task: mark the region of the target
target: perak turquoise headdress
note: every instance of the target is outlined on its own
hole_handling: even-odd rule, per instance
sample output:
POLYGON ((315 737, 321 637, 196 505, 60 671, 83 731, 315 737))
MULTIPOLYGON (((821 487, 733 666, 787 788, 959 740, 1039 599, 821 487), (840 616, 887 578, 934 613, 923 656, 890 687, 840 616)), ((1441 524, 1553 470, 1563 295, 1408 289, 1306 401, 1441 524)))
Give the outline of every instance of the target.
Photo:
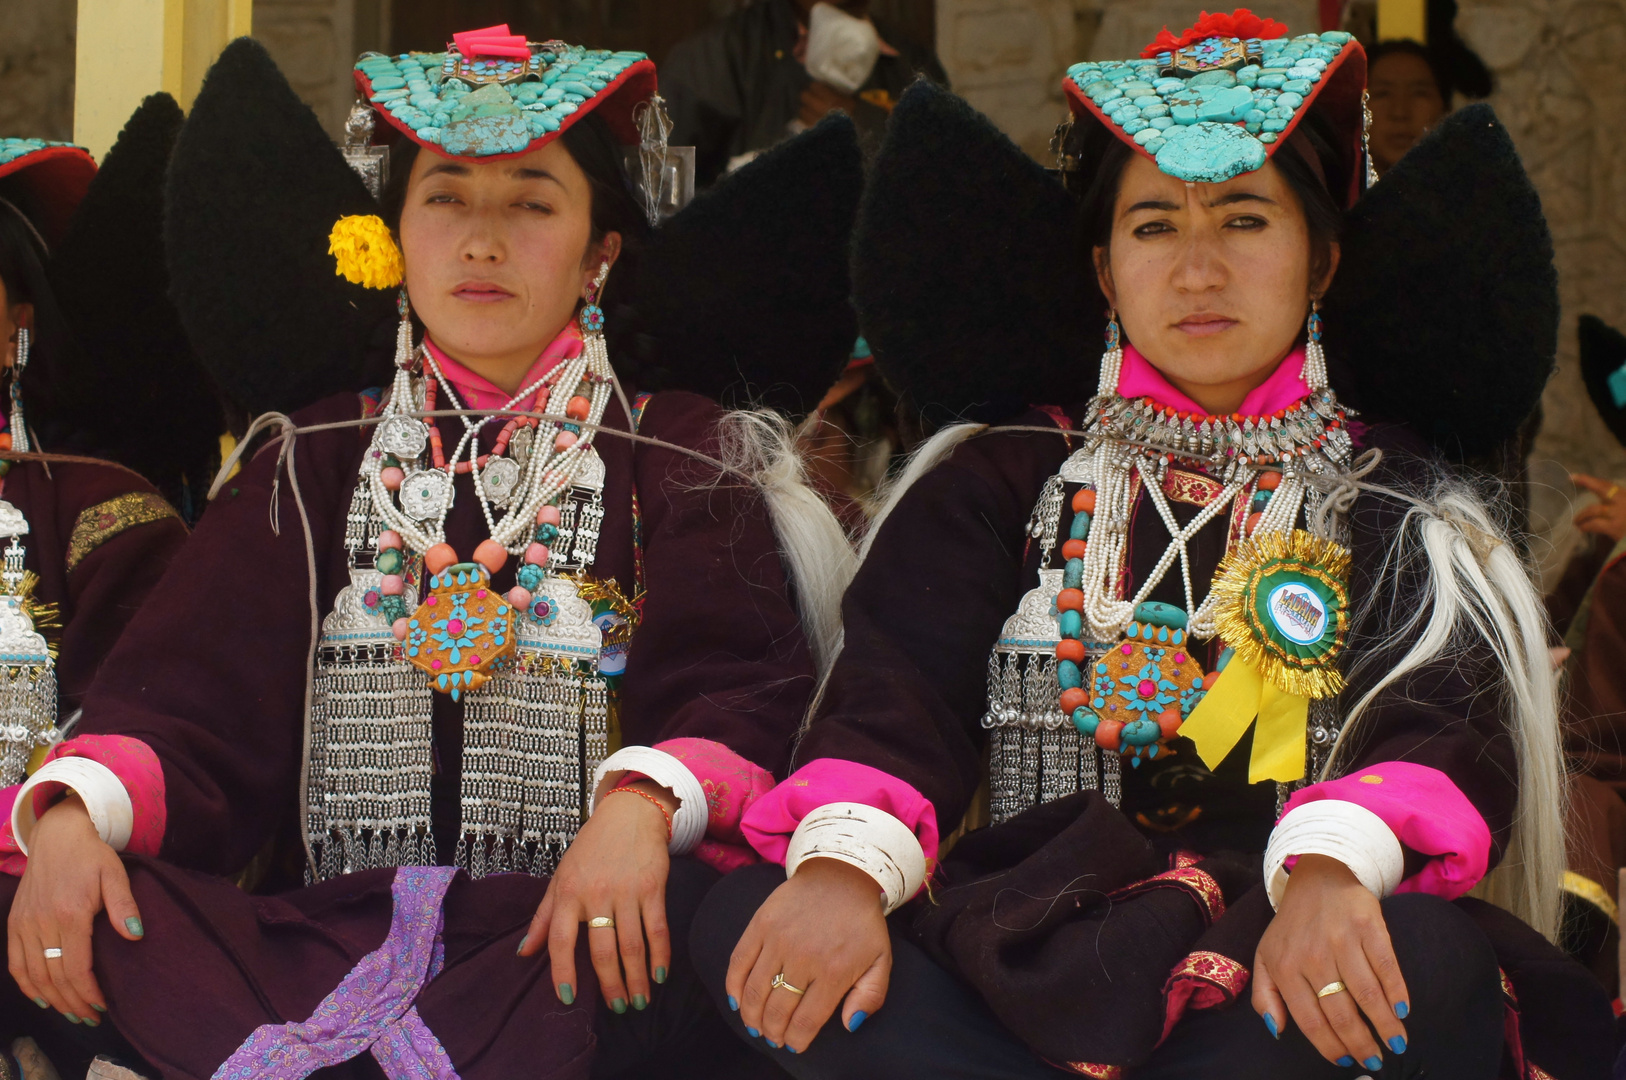
POLYGON ((389 124, 413 140, 449 156, 486 160, 521 154, 546 144, 587 114, 597 110, 619 142, 632 147, 648 141, 642 133, 640 108, 656 97, 656 67, 644 53, 591 50, 559 41, 533 42, 509 33, 507 25, 457 34, 444 52, 394 55, 364 54, 355 67, 356 87, 389 124))
POLYGON ((11 176, 29 189, 31 200, 43 220, 34 223, 52 245, 62 238, 75 211, 84 197, 98 168, 87 150, 74 144, 26 138, 0 138, 0 179, 11 176))
MULTIPOLYGON (((1136 60, 1076 63, 1068 71, 1063 84, 1076 119, 1092 116, 1171 176, 1191 182, 1221 182, 1261 167, 1314 106, 1328 115, 1357 162, 1364 151, 1366 62, 1364 50, 1350 35, 1339 30, 1288 37, 1288 27, 1242 8, 1229 15, 1203 13, 1196 24, 1177 37, 1165 28, 1136 60)), ((1352 205, 1361 191, 1364 169, 1356 169, 1343 204, 1352 205)))

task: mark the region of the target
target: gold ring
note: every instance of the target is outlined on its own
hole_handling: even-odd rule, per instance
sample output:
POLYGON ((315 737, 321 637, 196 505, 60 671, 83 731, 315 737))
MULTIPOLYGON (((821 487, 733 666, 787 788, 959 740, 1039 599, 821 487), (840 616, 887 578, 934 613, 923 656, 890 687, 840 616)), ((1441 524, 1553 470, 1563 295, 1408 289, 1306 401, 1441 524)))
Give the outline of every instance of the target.
POLYGON ((595 929, 614 928, 616 925, 614 918, 602 916, 590 919, 588 923, 589 927, 595 929))
POLYGON ((770 985, 770 989, 782 989, 793 993, 799 996, 804 994, 805 991, 792 985, 784 979, 782 971, 780 974, 775 975, 770 985))
POLYGON ((1603 496, 1604 501, 1608 502, 1612 501, 1621 490, 1620 484, 1613 484, 1603 496))
POLYGON ((1346 985, 1341 981, 1335 981, 1325 986, 1317 992, 1317 999, 1324 998, 1338 994, 1346 991, 1346 985))

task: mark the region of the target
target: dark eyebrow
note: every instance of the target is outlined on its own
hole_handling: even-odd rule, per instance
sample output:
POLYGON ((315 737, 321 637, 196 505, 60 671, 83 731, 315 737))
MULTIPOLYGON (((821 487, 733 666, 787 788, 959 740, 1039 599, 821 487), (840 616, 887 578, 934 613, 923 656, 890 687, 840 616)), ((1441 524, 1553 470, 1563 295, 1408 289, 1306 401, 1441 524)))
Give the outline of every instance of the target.
POLYGON ((1252 201, 1265 203, 1274 206, 1280 205, 1273 200, 1263 195, 1249 192, 1232 192, 1218 198, 1208 205, 1212 208, 1252 201))
POLYGON ((425 177, 441 174, 457 176, 469 176, 471 171, 466 165, 454 161, 446 160, 437 163, 428 168, 424 173, 425 177))
POLYGON ((1146 200, 1136 203, 1125 209, 1124 214, 1145 210, 1168 212, 1173 212, 1181 209, 1178 205, 1171 202, 1159 200, 1146 200))
POLYGON ((544 170, 524 167, 520 167, 510 171, 511 178, 522 180, 549 180, 562 187, 564 186, 560 180, 552 174, 544 170))

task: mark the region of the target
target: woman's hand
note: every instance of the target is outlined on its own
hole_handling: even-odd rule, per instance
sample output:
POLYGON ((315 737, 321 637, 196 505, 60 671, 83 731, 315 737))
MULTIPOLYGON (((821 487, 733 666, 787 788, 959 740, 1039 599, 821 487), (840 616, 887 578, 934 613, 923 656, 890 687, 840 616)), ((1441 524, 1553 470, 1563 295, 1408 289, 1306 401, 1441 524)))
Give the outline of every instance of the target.
POLYGON ((1348 1067, 1358 1062, 1371 1071, 1381 1067, 1381 1051, 1361 1013, 1392 1053, 1404 1053, 1406 1042, 1402 1019, 1407 1013, 1409 1000, 1378 901, 1343 863, 1325 856, 1305 855, 1298 860, 1276 914, 1259 945, 1254 965, 1252 1004, 1275 1036, 1285 1030, 1288 1013, 1311 1042, 1327 1060, 1348 1067), (1338 981, 1347 989, 1318 999, 1317 992, 1338 981))
POLYGON ((1626 499, 1621 499, 1622 489, 1620 484, 1603 480, 1583 474, 1572 474, 1571 479, 1576 486, 1596 495, 1600 501, 1581 510, 1572 521, 1575 527, 1582 531, 1605 536, 1618 543, 1626 534, 1626 499))
POLYGON ((92 972, 91 930, 94 917, 105 908, 114 929, 132 942, 144 934, 125 868, 117 853, 101 839, 80 798, 71 796, 49 809, 38 821, 31 839, 29 857, 10 914, 8 928, 9 971, 23 993, 42 1007, 53 1007, 71 1020, 97 1026, 97 1013, 106 1011, 106 1001, 92 972), (60 948, 61 958, 45 958, 47 948, 60 948))
POLYGON ((867 874, 846 863, 826 858, 812 858, 801 864, 795 875, 779 886, 757 912, 733 952, 725 985, 748 1030, 765 1037, 771 1046, 788 1045, 794 1053, 804 1051, 838 1006, 842 1006, 843 1026, 852 1031, 884 1003, 888 987, 892 957, 879 884, 867 874), (771 986, 776 974, 803 994, 771 986))
POLYGON ((670 936, 666 920, 664 891, 670 867, 668 818, 680 804, 671 791, 646 780, 627 785, 659 801, 666 815, 642 795, 607 793, 568 849, 519 948, 519 956, 533 956, 547 943, 558 998, 568 1006, 576 998, 575 947, 580 924, 601 916, 614 919, 614 928, 588 928, 591 959, 606 1003, 617 1013, 647 1007, 650 992, 649 967, 653 966, 655 983, 664 982, 671 959, 670 936))

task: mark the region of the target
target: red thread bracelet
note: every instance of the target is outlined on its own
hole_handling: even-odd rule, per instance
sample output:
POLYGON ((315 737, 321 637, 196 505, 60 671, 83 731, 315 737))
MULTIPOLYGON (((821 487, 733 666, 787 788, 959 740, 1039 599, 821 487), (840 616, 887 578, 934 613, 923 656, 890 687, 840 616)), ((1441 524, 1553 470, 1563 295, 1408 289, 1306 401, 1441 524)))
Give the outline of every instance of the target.
POLYGON ((668 826, 668 843, 670 844, 674 831, 672 815, 660 800, 642 790, 629 786, 623 786, 612 789, 607 795, 625 792, 634 794, 646 800, 656 807, 662 814, 668 826))

